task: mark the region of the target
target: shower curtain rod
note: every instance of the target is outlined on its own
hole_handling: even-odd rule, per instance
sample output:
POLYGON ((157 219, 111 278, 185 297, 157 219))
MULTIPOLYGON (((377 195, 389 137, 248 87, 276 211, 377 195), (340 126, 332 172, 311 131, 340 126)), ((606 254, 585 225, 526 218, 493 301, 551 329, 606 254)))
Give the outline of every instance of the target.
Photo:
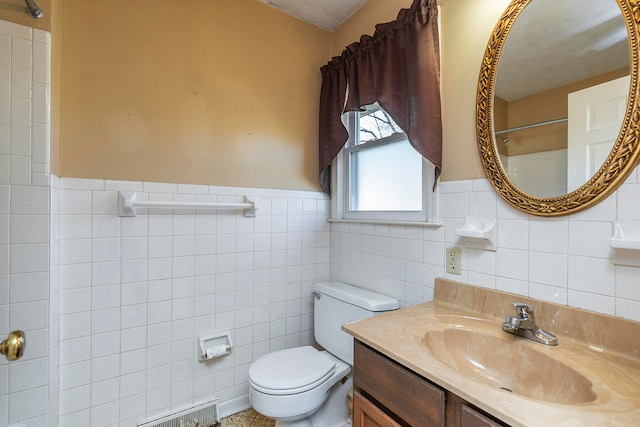
POLYGON ((499 135, 513 131, 517 131, 536 127, 542 126, 559 123, 568 121, 568 118, 559 118, 561 119, 557 119, 536 123, 507 129, 495 132, 495 135, 499 135))
POLYGON ((32 17, 37 19, 42 18, 43 14, 41 10, 37 5, 34 0, 25 0, 28 15, 32 16, 32 17))

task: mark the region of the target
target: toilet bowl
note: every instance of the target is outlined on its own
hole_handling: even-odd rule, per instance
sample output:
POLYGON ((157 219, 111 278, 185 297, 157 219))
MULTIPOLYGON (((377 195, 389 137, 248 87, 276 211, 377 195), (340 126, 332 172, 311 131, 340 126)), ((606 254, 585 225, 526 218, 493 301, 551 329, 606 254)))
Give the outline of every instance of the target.
POLYGON ((351 425, 347 403, 347 396, 352 384, 351 369, 353 362, 353 338, 341 330, 341 325, 399 308, 399 302, 395 299, 340 282, 317 283, 314 292, 314 336, 317 343, 325 349, 321 351, 311 346, 306 346, 276 351, 258 358, 249 368, 249 398, 254 410, 276 420, 276 427, 346 427, 351 425))
POLYGON ((249 373, 250 391, 249 395, 251 404, 255 410, 266 416, 276 419, 276 426, 301 427, 305 426, 324 427, 351 426, 346 405, 347 395, 352 382, 346 378, 351 370, 350 366, 325 351, 319 351, 312 347, 306 346, 273 352, 257 360, 251 367, 249 373))

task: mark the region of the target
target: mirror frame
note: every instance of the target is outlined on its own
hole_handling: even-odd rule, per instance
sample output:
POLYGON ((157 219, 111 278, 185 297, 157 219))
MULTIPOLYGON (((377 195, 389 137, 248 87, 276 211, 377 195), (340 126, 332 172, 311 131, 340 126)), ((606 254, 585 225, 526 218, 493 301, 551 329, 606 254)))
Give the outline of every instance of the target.
POLYGON ((640 19, 640 0, 616 0, 622 14, 628 32, 630 51, 630 92, 624 119, 618 136, 609 155, 597 172, 587 182, 577 189, 562 196, 550 198, 540 198, 524 192, 513 183, 502 166, 496 147, 493 119, 493 112, 496 78, 499 60, 508 35, 515 21, 522 11, 532 0, 512 0, 498 21, 487 44, 481 67, 478 83, 476 114, 476 129, 479 152, 485 173, 496 191, 507 203, 519 210, 534 215, 547 217, 573 214, 588 208, 600 202, 618 188, 636 167, 640 158, 640 115, 638 86, 640 19))

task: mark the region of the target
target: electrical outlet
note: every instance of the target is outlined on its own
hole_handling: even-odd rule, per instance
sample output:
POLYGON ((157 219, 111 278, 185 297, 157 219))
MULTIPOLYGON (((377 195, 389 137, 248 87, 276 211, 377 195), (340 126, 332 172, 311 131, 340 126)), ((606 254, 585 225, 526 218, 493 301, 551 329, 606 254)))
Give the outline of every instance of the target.
POLYGON ((461 266, 462 262, 461 255, 461 248, 455 247, 447 247, 446 250, 446 272, 448 273, 460 275, 462 274, 462 270, 461 266))

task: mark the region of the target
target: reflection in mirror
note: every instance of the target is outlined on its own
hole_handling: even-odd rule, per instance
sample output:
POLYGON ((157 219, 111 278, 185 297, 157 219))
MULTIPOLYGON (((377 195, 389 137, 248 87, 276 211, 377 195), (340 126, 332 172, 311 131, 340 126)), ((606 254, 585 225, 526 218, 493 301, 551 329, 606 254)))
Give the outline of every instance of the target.
POLYGON ((496 149, 503 168, 516 186, 524 192, 540 198, 549 198, 562 196, 575 190, 587 182, 606 160, 618 136, 626 110, 629 90, 630 57, 628 36, 625 21, 616 0, 533 0, 523 9, 508 34, 499 61, 495 85, 493 118, 496 149))

